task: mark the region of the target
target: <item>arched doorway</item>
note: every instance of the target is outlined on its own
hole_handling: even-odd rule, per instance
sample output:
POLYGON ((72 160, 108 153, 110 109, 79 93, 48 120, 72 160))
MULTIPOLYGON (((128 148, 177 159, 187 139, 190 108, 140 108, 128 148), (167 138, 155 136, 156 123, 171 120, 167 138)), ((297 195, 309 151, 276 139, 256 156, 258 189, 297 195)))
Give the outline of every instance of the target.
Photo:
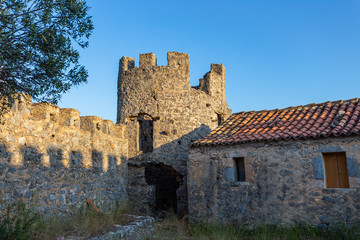
POLYGON ((150 185, 155 185, 155 201, 154 212, 163 210, 168 211, 172 211, 177 212, 177 197, 176 192, 182 182, 182 175, 176 172, 171 166, 167 166, 161 163, 151 163, 146 166, 145 171, 145 176, 146 182, 150 185))

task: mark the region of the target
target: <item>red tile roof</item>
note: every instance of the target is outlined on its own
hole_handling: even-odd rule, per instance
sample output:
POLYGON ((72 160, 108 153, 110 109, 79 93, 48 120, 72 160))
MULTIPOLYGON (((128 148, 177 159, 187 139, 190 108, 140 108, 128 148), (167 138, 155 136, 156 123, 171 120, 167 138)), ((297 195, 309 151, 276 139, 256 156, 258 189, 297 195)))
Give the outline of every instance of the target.
POLYGON ((360 135, 360 98, 343 101, 327 102, 319 104, 311 104, 303 106, 291 107, 282 109, 242 112, 233 114, 221 125, 206 136, 193 142, 192 146, 206 145, 233 144, 261 141, 281 141, 293 139, 304 139, 337 136, 360 135))

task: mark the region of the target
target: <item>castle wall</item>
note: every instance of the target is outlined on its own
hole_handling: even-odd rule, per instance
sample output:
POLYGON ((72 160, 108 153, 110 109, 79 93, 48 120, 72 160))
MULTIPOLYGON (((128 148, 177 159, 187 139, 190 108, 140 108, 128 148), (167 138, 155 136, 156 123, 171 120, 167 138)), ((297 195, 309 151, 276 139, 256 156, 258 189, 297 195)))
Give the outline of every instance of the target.
POLYGON ((276 224, 309 223, 321 224, 325 226, 329 224, 348 223, 354 223, 360 220, 360 164, 360 138, 356 136, 343 138, 330 138, 314 140, 305 140, 264 143, 254 143, 234 145, 191 147, 189 151, 188 173, 189 217, 190 221, 208 221, 231 222, 246 224, 276 224), (324 165, 323 153, 333 153, 345 151, 350 188, 326 188, 325 180, 326 176, 324 165), (235 181, 234 158, 244 158, 246 182, 235 181))
POLYGON ((16 202, 21 199, 30 206, 34 206, 42 212, 52 214, 63 214, 72 213, 85 204, 85 200, 89 198, 101 207, 108 207, 127 199, 127 141, 124 137, 124 125, 114 125, 110 120, 103 120, 99 117, 80 117, 79 111, 67 108, 63 109, 49 103, 39 103, 33 104, 28 100, 23 99, 16 101, 12 109, 3 116, 0 128, 0 209, 5 207, 8 203, 16 202))
POLYGON ((226 101, 225 88, 225 67, 220 64, 212 64, 210 72, 206 74, 197 87, 190 87, 189 55, 184 53, 168 52, 168 66, 156 66, 156 56, 152 53, 140 55, 140 67, 135 67, 134 58, 123 57, 120 62, 118 85, 118 122, 127 126, 127 134, 129 141, 129 158, 129 194, 130 202, 140 211, 150 212, 154 207, 156 186, 146 183, 145 174, 146 166, 150 163, 160 163, 176 172, 180 185, 177 191, 177 213, 186 212, 187 202, 186 184, 188 148, 192 141, 204 136, 219 124, 219 119, 226 119, 231 112, 226 101), (139 135, 141 127, 139 121, 139 116, 146 116, 153 124, 153 148, 152 152, 141 151, 139 135))

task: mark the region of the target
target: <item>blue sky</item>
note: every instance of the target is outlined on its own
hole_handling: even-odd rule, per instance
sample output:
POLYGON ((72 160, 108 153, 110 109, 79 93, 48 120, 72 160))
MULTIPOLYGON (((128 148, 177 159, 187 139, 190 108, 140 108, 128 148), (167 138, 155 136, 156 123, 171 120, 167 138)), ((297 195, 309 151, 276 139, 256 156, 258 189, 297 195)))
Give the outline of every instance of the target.
POLYGON ((167 65, 166 55, 168 51, 184 52, 190 54, 190 63, 191 85, 197 85, 199 80, 210 68, 210 63, 223 63, 226 69, 226 79, 227 101, 234 112, 280 108, 285 107, 360 97, 360 1, 345 0, 298 0, 286 1, 234 0, 152 1, 88 0, 95 28, 88 48, 80 51, 82 64, 86 66, 89 73, 88 83, 73 89, 68 93, 64 94, 59 106, 79 109, 82 116, 94 115, 115 121, 116 117, 118 61, 123 56, 134 57, 138 66, 139 53, 154 52, 158 59, 158 65, 167 65))

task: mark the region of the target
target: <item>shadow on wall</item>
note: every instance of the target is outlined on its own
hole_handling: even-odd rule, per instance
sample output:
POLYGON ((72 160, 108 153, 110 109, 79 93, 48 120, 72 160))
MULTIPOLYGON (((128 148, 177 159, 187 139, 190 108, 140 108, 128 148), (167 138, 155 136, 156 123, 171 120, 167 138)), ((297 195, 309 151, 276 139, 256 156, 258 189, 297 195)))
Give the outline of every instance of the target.
POLYGON ((47 154, 42 154, 33 146, 25 146, 15 153, 10 153, 4 144, 0 142, 0 212, 6 205, 5 203, 17 202, 20 199, 44 213, 57 214, 70 214, 77 210, 85 203, 85 199, 90 198, 101 207, 110 207, 126 199, 127 197, 126 187, 127 183, 127 160, 119 156, 110 155, 105 159, 103 152, 93 150, 91 154, 91 167, 84 163, 83 153, 78 151, 70 151, 68 156, 65 156, 62 149, 54 148, 47 149, 47 154), (22 164, 14 166, 11 161, 15 154, 22 158, 22 164), (103 162, 107 161, 107 169, 103 169, 103 162), (43 164, 44 158, 48 164, 43 164))
MULTIPOLYGON (((119 157, 119 164, 118 163, 118 157, 114 155, 108 155, 107 162, 107 169, 103 169, 104 159, 103 153, 92 149, 91 156, 91 160, 90 167, 84 162, 84 158, 82 153, 78 151, 70 151, 69 156, 69 164, 67 167, 64 161, 63 149, 51 148, 47 150, 50 166, 48 166, 42 162, 44 155, 43 153, 39 153, 35 146, 30 146, 26 147, 22 147, 19 152, 22 156, 22 164, 18 165, 19 168, 33 166, 37 165, 39 167, 48 167, 56 169, 58 168, 77 169, 81 168, 92 169, 98 172, 105 172, 109 171, 116 170, 116 167, 127 160, 123 157, 119 157)), ((13 153, 7 151, 7 147, 4 143, 0 143, 0 164, 10 166, 12 166, 11 161, 11 157, 13 153)))
POLYGON ((186 184, 187 180, 187 170, 188 150, 191 143, 196 140, 208 134, 212 130, 206 125, 202 125, 181 137, 163 145, 157 148, 154 148, 152 152, 141 153, 135 157, 129 159, 129 182, 128 189, 130 204, 139 212, 151 212, 156 215, 161 215, 163 211, 172 211, 176 213, 180 216, 184 216, 187 212, 187 188, 186 184))

